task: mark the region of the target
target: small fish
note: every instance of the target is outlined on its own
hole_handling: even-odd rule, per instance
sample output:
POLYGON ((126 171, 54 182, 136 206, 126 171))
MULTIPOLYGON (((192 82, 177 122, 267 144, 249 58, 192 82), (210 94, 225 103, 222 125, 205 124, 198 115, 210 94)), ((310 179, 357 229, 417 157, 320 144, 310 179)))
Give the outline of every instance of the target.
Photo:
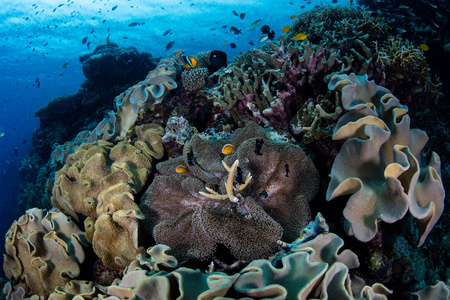
POLYGON ((176 172, 180 174, 184 174, 190 172, 189 169, 184 166, 180 165, 176 167, 176 172))
POLYGON ((268 39, 268 35, 266 34, 267 35, 263 35, 259 40, 259 42, 263 42, 267 40, 268 39))
POLYGON ((423 44, 419 44, 418 48, 424 51, 427 51, 431 48, 427 45, 422 43, 423 44))
POLYGON ((253 46, 255 44, 253 43, 255 42, 251 41, 248 43, 253 46))
POLYGON ((87 36, 82 39, 82 44, 86 44, 88 37, 87 36))
POLYGON ((223 41, 222 45, 223 43, 223 48, 225 46, 226 42, 227 41, 223 41))
POLYGON ((69 63, 64 63, 62 67, 64 69, 68 67, 69 63))
POLYGON ((234 49, 235 47, 236 49, 236 44, 234 43, 230 43, 230 47, 234 49))
POLYGON ((23 144, 26 144, 27 142, 26 138, 24 141, 23 139, 23 144))
POLYGON ((57 8, 56 7, 53 11, 53 14, 55 12, 57 8))
POLYGON ((349 0, 347 1, 351 4, 353 4, 353 0, 349 0))
POLYGON ((90 34, 94 33, 95 29, 93 29, 90 33, 92 33, 90 34))
POLYGON ((235 16, 239 16, 239 15, 234 9, 232 12, 235 16))
POLYGON ((289 31, 290 30, 290 26, 284 26, 281 30, 282 33, 285 33, 289 31))
POLYGON ((220 27, 224 29, 227 28, 227 25, 223 25, 224 26, 220 27))
POLYGON ((255 148, 254 152, 255 152, 256 155, 262 155, 261 150, 262 146, 264 142, 263 139, 256 139, 255 148))
POLYGON ((289 169, 289 165, 287 164, 285 164, 286 177, 288 177, 289 171, 290 173, 289 169))
POLYGON ((190 151, 187 155, 187 161, 189 166, 193 166, 194 165, 193 160, 193 153, 191 148, 191 153, 190 151))
POLYGON ((39 77, 37 77, 35 81, 36 82, 40 81, 39 80, 39 77))
POLYGON ((14 147, 14 155, 17 156, 18 154, 18 148, 16 147, 14 147))
POLYGON ((0 131, 0 137, 2 137, 6 134, 5 133, 0 131))
POLYGON ((169 42, 166 46, 165 51, 167 51, 171 49, 175 43, 175 41, 173 41, 169 42))
POLYGON ((64 5, 64 3, 61 3, 61 4, 57 6, 60 7, 64 5))
POLYGON ((242 13, 239 15, 240 19, 244 19, 246 15, 245 13, 242 13))
POLYGON ((106 21, 106 19, 102 20, 102 23, 105 23, 106 21))
POLYGON ((400 73, 397 73, 393 74, 396 78, 401 79, 405 78, 404 77, 404 75, 400 73))
POLYGON ((167 36, 168 34, 172 32, 172 31, 173 30, 170 29, 166 30, 163 34, 163 36, 167 36))
POLYGON ((266 190, 264 190, 259 194, 265 197, 266 199, 268 196, 268 194, 266 190))
POLYGON ((419 93, 423 91, 424 90, 423 86, 416 86, 410 90, 414 93, 419 93))
POLYGON ((290 16, 290 19, 295 19, 297 16, 297 14, 294 14, 290 16))
POLYGON ((197 66, 198 62, 195 58, 187 55, 182 55, 181 57, 184 63, 183 67, 188 69, 195 68, 197 66))
POLYGON ((230 32, 236 35, 238 34, 242 34, 241 30, 237 29, 237 28, 233 26, 230 28, 230 32))
POLYGON ((37 88, 41 87, 40 86, 40 82, 37 82, 37 88))
POLYGON ((244 183, 242 169, 239 167, 237 167, 235 178, 237 183, 239 184, 243 184, 244 183))
POLYGON ((91 42, 88 42, 87 45, 88 50, 90 50, 90 46, 91 42))
POLYGON ((255 20, 248 28, 249 31, 253 31, 261 22, 263 20, 259 19, 257 20, 255 20))
POLYGON ((133 22, 129 24, 128 27, 133 27, 141 25, 141 24, 137 22, 133 22))
POLYGON ((114 5, 116 6, 113 6, 111 10, 113 11, 117 9, 118 5, 114 5))
POLYGON ((307 35, 303 33, 299 33, 293 36, 294 41, 295 40, 300 40, 298 41, 305 40, 307 37, 307 35))
POLYGON ((260 29, 263 34, 267 34, 270 33, 270 27, 267 25, 263 25, 260 29))
POLYGON ((324 21, 319 19, 316 20, 312 22, 314 23, 310 24, 314 27, 318 27, 323 25, 324 23, 324 21))
POLYGON ((222 149, 222 153, 226 155, 228 155, 232 153, 233 149, 233 145, 231 144, 225 144, 222 149))

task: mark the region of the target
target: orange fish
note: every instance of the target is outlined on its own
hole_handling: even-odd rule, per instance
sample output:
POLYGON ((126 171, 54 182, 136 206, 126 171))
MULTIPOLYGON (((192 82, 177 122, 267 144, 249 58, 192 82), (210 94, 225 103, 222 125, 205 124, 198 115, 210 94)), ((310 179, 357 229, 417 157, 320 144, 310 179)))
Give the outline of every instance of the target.
POLYGON ((297 14, 294 14, 290 16, 290 19, 295 19, 297 16, 297 14))
POLYGON ((424 51, 428 51, 430 48, 428 45, 424 44, 419 44, 418 48, 424 51))
POLYGON ((281 30, 282 33, 284 33, 290 30, 290 26, 284 26, 281 30))
POLYGON ((295 40, 301 40, 299 41, 304 40, 307 38, 307 35, 303 33, 299 33, 293 36, 294 41, 295 40))
POLYGON ((195 68, 197 65, 198 61, 193 57, 185 55, 182 55, 182 59, 185 64, 184 63, 183 67, 188 69, 193 68, 195 68))
POLYGON ((177 165, 176 171, 177 173, 182 174, 190 172, 189 169, 181 165, 179 165, 178 167, 177 165))
POLYGON ((233 145, 231 144, 227 144, 225 145, 224 145, 222 149, 222 153, 226 155, 231 154, 233 150, 233 145))

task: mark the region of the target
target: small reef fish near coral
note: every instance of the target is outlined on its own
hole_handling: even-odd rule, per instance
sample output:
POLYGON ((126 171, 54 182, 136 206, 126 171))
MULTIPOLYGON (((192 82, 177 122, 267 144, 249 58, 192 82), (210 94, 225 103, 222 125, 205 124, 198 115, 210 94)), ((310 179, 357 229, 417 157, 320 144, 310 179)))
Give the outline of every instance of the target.
MULTIPOLYGON (((400 24, 412 24, 420 19, 415 5, 349 0, 343 5, 318 5, 309 9, 290 1, 282 22, 276 23, 237 6, 226 10, 229 23, 208 24, 206 30, 211 35, 222 32, 215 47, 194 37, 182 38, 174 23, 167 22, 148 35, 148 42, 157 43, 163 57, 116 44, 109 27, 105 42, 90 50, 89 43, 94 44, 94 28, 75 40, 90 52, 79 56, 81 71, 86 79, 78 93, 56 97, 34 113, 41 121, 19 170, 25 183, 18 200, 20 213, 5 234, 3 297, 7 299, 411 299, 450 299, 449 262, 450 219, 447 188, 450 181, 450 130, 447 124, 449 87, 433 60, 450 37, 422 36, 425 31, 437 33, 447 22, 450 12, 440 1, 428 5, 428 9, 440 9, 433 22, 402 33, 388 24, 393 15, 402 17, 400 24), (227 53, 255 43, 259 37, 260 44, 231 58, 227 53), (206 45, 202 51, 184 48, 187 42, 206 45), (382 3, 390 5, 388 17, 375 9, 382 3)), ((144 28, 150 33, 150 20, 135 18, 122 24, 129 32, 144 28)), ((171 21, 171 3, 151 6, 171 21)), ((106 8, 110 12, 128 11, 122 2, 106 8)), ((176 1, 187 13, 199 8, 176 1)), ((44 77, 31 77, 36 92, 44 77)), ((62 69, 75 69, 75 64, 63 63, 62 69)), ((54 8, 53 14, 69 5, 65 3, 54 8)), ((117 39, 132 41, 121 34, 117 39)))

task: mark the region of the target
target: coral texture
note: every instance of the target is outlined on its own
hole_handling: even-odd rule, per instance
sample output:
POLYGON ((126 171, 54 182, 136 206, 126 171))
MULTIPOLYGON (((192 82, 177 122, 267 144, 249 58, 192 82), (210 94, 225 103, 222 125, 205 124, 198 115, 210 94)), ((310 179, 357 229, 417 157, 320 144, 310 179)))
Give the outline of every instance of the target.
POLYGON ((151 169, 151 155, 161 157, 164 152, 161 142, 162 129, 154 128, 149 124, 136 128, 138 139, 133 147, 130 143, 120 142, 114 146, 110 145, 98 146, 91 144, 82 144, 75 153, 70 155, 62 169, 57 172, 51 200, 54 207, 59 208, 78 221, 80 215, 86 217, 84 222, 88 239, 93 244, 94 250, 106 266, 116 269, 123 269, 137 254, 142 252, 137 245, 137 220, 144 218, 134 200, 134 195, 142 190, 151 169), (137 149, 138 144, 142 150, 137 149))
POLYGON ((339 196, 350 194, 351 196, 343 213, 350 226, 349 230, 361 241, 369 241, 375 236, 379 220, 390 223, 400 220, 409 211, 418 220, 419 238, 419 246, 423 244, 428 234, 443 212, 445 193, 441 179, 439 156, 433 152, 429 164, 425 165, 422 151, 428 139, 424 131, 410 128, 410 119, 407 113, 407 108, 385 88, 378 86, 372 81, 368 81, 366 76, 351 75, 335 75, 329 83, 329 89, 342 91, 342 105, 347 112, 340 118, 333 133, 333 139, 345 141, 332 167, 331 178, 327 192, 327 199, 330 200, 339 196))
POLYGON ((153 230, 153 234, 157 243, 165 243, 183 256, 188 256, 204 259, 212 257, 218 244, 224 244, 229 248, 234 257, 247 260, 265 256, 271 253, 281 235, 281 228, 278 223, 284 228, 284 239, 293 240, 298 236, 300 231, 310 221, 310 212, 308 204, 314 197, 318 189, 318 173, 311 161, 299 147, 286 143, 279 143, 270 141, 263 129, 252 121, 244 128, 237 130, 231 140, 209 140, 196 134, 184 147, 183 156, 160 163, 156 166, 161 175, 157 176, 142 198, 140 207, 146 216, 146 227, 153 230), (222 154, 221 150, 226 144, 233 145, 234 150, 228 155, 222 154))
POLYGON ((30 209, 13 224, 6 235, 6 251, 3 266, 7 279, 15 280, 17 285, 22 287, 26 294, 36 294, 47 297, 56 287, 67 283, 78 276, 80 272, 80 264, 86 259, 84 250, 88 244, 86 236, 71 219, 57 209, 47 211, 39 209, 30 209))
POLYGON ((184 89, 188 91, 192 91, 197 90, 205 86, 207 77, 208 77, 208 69, 206 68, 195 68, 193 69, 188 69, 183 71, 181 77, 182 75, 182 84, 184 89))
MULTIPOLYGON (((350 280, 349 270, 359 267, 358 257, 349 250, 340 251, 344 241, 335 235, 331 234, 321 234, 309 242, 298 246, 292 252, 286 253, 280 252, 276 258, 270 261, 263 259, 254 261, 240 272, 228 275, 222 272, 214 271, 213 264, 209 271, 203 272, 179 266, 176 258, 167 253, 171 249, 163 245, 157 245, 147 250, 150 258, 138 256, 125 271, 122 280, 116 280, 110 287, 97 289, 98 296, 106 298, 108 296, 119 297, 114 299, 133 298, 137 297, 145 299, 174 299, 178 297, 188 299, 212 299, 216 297, 225 297, 225 299, 242 299, 246 297, 254 299, 347 299, 384 299, 393 292, 378 282, 368 287, 362 279, 355 276, 350 280)), ((90 286, 88 282, 84 284, 90 286)))

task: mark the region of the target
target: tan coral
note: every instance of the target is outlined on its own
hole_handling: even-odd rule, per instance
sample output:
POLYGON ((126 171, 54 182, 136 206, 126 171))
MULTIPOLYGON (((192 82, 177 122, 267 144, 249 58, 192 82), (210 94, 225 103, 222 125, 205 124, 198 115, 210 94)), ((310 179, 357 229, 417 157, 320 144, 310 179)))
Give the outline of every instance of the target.
POLYGON ((428 234, 443 212, 445 193, 441 179, 439 157, 434 151, 428 166, 422 165, 421 152, 428 139, 425 132, 415 129, 410 129, 410 119, 407 113, 407 107, 400 104, 398 100, 386 89, 375 85, 374 81, 368 81, 366 76, 357 76, 337 75, 330 82, 329 88, 342 91, 342 103, 347 112, 337 123, 333 138, 346 140, 333 165, 330 182, 327 193, 328 200, 344 195, 351 195, 343 214, 350 224, 350 232, 361 241, 368 241, 373 238, 377 231, 377 224, 379 220, 390 223, 396 222, 404 216, 408 210, 418 220, 419 236, 419 246, 423 244, 428 234))
POLYGON ((74 222, 57 209, 53 209, 48 212, 38 209, 30 209, 17 221, 15 221, 6 235, 6 254, 4 254, 4 270, 7 278, 13 279, 19 283, 23 283, 27 295, 36 294, 47 297, 57 286, 66 284, 69 280, 77 277, 80 272, 80 265, 85 259, 84 249, 88 244, 85 235, 74 222))
POLYGON ((87 238, 93 244, 94 250, 106 266, 116 269, 123 269, 137 254, 142 252, 137 243, 137 223, 143 216, 134 200, 134 195, 141 191, 147 180, 151 164, 152 156, 161 156, 161 135, 162 131, 158 126, 150 126, 140 127, 137 141, 147 153, 148 157, 130 143, 122 142, 112 146, 96 146, 92 144, 81 145, 74 154, 70 155, 65 166, 57 173, 52 198, 53 206, 60 208, 66 213, 71 215, 75 220, 79 220, 78 214, 86 215, 85 225, 87 238))

